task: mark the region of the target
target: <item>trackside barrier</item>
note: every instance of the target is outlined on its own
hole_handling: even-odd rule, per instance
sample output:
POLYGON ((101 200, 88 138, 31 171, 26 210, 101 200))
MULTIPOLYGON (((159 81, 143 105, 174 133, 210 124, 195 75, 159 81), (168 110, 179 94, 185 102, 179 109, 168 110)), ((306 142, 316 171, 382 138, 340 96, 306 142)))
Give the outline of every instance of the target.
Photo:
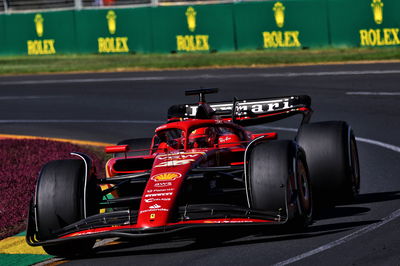
POLYGON ((2 35, 1 39, 1 43, 5 42, 6 49, 1 51, 2 54, 14 54, 37 55, 50 55, 62 53, 76 53, 77 49, 75 29, 75 11, 64 11, 62 12, 55 12, 20 14, 6 15, 2 16, 5 20, 5 35, 2 35))
POLYGON ((195 52, 231 51, 235 50, 233 16, 233 4, 217 4, 215 5, 178 6, 152 8, 153 52, 195 52))
POLYGON ((120 53, 173 53, 225 51, 267 49, 300 49, 324 47, 385 47, 400 46, 400 0, 281 0, 279 1, 251 2, 238 2, 223 4, 193 5, 73 10, 7 14, 0 14, 0 55, 44 55, 78 53, 117 54, 120 53))
POLYGON ((239 50, 250 49, 300 48, 311 48, 328 46, 329 42, 327 22, 327 6, 326 1, 315 0, 301 1, 293 0, 295 1, 279 1, 257 2, 240 2, 234 5, 234 13, 236 28, 237 47, 239 50))
POLYGON ((5 16, 3 15, 1 16, 0 17, 0 54, 5 53, 7 53, 6 41, 5 26, 5 16))
POLYGON ((400 46, 400 1, 396 0, 353 0, 349 1, 343 0, 329 0, 328 14, 330 29, 331 43, 336 46, 383 47, 400 46))
POLYGON ((133 53, 137 52, 144 53, 149 53, 153 51, 152 46, 152 39, 150 17, 151 8, 133 8, 131 9, 120 9, 108 10, 104 9, 96 10, 83 10, 75 12, 76 24, 76 32, 79 50, 80 53, 97 53, 101 54, 120 53, 133 53))

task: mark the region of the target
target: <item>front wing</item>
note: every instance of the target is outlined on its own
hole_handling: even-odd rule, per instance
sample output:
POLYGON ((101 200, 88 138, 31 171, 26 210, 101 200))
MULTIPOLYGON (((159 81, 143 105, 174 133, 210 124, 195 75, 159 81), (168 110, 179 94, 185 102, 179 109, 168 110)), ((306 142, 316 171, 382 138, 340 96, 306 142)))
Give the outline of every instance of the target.
POLYGON ((168 237, 196 237, 203 230, 211 230, 214 228, 220 229, 224 228, 228 230, 232 228, 241 227, 249 229, 282 225, 287 222, 287 217, 282 216, 278 213, 267 212, 247 209, 231 205, 220 204, 208 205, 201 204, 181 207, 178 212, 183 215, 183 219, 158 227, 140 228, 136 223, 137 213, 128 210, 105 213, 92 216, 60 229, 54 232, 54 238, 46 240, 39 240, 37 235, 34 214, 30 211, 26 239, 27 243, 32 246, 38 246, 51 245, 63 242, 87 239, 100 239, 118 237, 126 239, 146 239, 168 237))

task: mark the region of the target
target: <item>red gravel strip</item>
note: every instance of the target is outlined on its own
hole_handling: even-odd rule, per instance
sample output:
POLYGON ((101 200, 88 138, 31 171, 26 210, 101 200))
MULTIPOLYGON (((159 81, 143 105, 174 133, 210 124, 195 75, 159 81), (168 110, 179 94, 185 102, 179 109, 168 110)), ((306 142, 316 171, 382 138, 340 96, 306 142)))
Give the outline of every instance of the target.
POLYGON ((63 142, 35 139, 0 139, 0 240, 25 230, 28 206, 30 200, 34 192, 36 180, 41 167, 49 161, 62 159, 77 158, 76 156, 71 156, 70 152, 82 152, 89 155, 94 161, 97 173, 101 174, 104 173, 103 168, 104 162, 90 149, 72 144, 63 142))

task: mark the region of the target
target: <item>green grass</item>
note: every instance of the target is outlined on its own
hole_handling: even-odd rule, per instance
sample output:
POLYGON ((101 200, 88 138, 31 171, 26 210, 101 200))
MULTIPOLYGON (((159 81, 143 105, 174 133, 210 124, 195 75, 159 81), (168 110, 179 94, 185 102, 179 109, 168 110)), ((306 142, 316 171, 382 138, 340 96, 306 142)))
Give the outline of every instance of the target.
POLYGON ((354 48, 346 49, 299 50, 281 50, 234 52, 206 53, 178 54, 141 54, 111 55, 68 55, 46 56, 6 56, 0 57, 0 75, 13 74, 47 73, 66 72, 99 71, 119 71, 151 69, 191 68, 210 67, 245 66, 259 66, 285 64, 320 63, 333 62, 361 61, 368 60, 400 60, 400 48, 354 48))

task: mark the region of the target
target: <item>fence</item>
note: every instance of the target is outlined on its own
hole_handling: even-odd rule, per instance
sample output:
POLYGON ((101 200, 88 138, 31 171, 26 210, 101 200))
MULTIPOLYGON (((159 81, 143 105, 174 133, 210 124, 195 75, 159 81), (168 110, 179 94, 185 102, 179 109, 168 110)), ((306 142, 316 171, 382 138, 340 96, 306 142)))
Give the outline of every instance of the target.
MULTIPOLYGON (((0 55, 40 55, 78 53, 116 54, 121 53, 170 53, 205 52, 268 49, 301 49, 325 47, 400 47, 400 1, 396 0, 314 0, 280 0, 282 1, 236 2, 222 4, 178 5, 169 6, 117 8, 113 6, 105 8, 84 8, 77 10, 73 8, 61 11, 41 11, 25 13, 18 12, 0 15, 0 55)), ((70 0, 64 4, 76 4, 70 0)), ((84 7, 88 1, 82 1, 84 7)))

